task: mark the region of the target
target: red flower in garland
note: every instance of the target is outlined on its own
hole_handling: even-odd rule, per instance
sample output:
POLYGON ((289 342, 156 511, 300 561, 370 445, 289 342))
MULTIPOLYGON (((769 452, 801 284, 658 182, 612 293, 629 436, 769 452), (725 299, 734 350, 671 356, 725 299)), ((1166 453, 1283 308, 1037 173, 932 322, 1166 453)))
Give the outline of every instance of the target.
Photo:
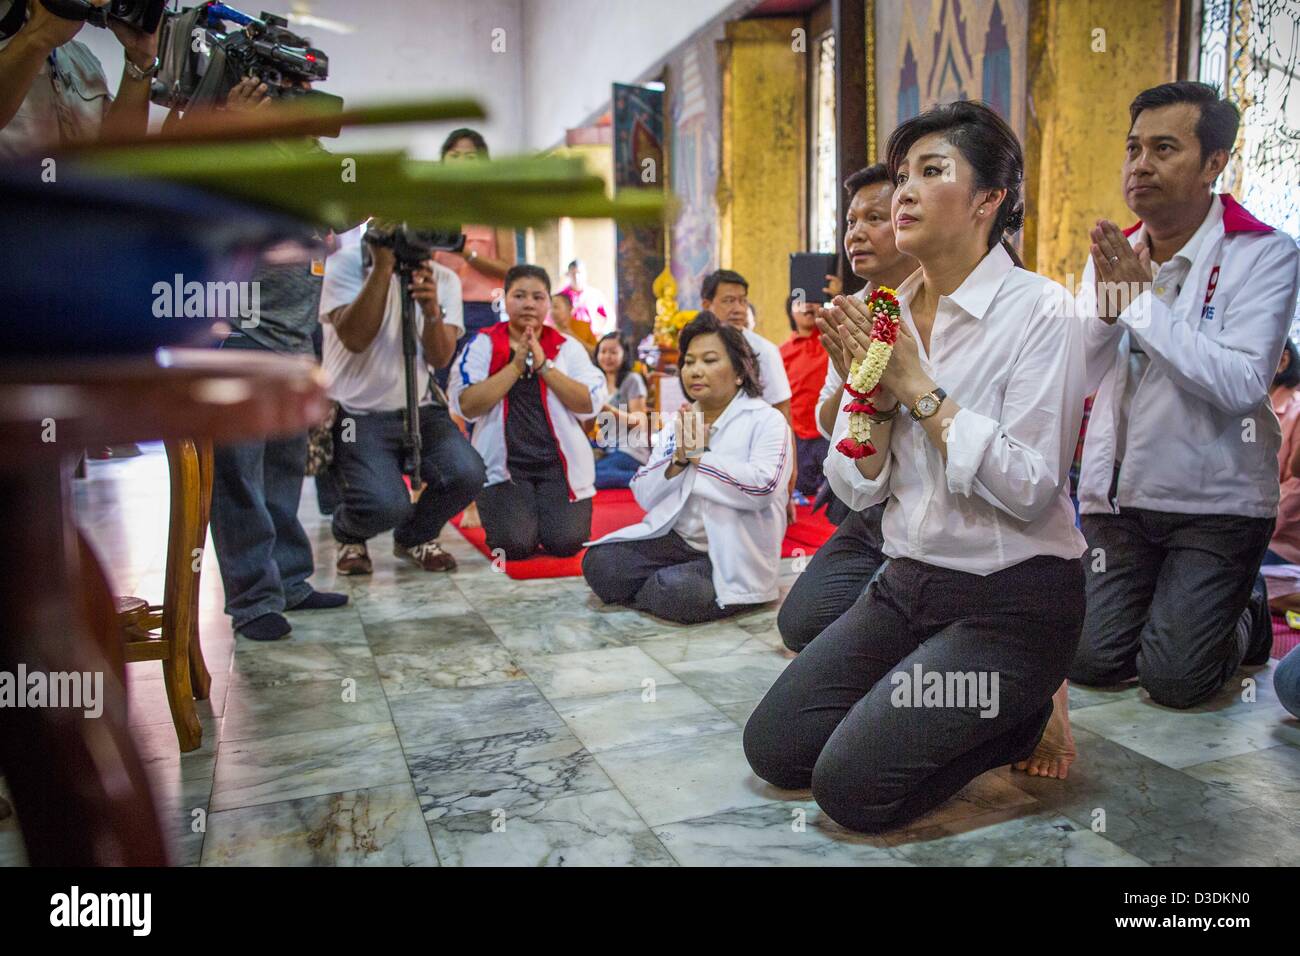
POLYGON ((838 442, 836 446, 837 451, 849 458, 855 460, 874 455, 877 451, 870 442, 859 442, 846 436, 838 442))

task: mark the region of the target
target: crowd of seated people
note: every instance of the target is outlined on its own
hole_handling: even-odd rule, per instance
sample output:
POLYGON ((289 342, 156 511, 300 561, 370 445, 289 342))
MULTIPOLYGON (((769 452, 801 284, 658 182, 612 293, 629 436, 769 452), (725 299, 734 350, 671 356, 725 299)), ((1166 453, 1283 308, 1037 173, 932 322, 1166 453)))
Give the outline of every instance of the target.
MULTIPOLYGON (((781 348, 754 331, 749 278, 725 268, 703 279, 700 314, 681 331, 679 374, 686 403, 658 432, 617 318, 575 260, 558 292, 544 268, 517 262, 511 231, 469 224, 461 253, 436 253, 410 277, 416 327, 420 495, 406 486, 401 286, 375 220, 321 241, 319 260, 259 275, 268 297, 260 330, 233 334, 222 347, 306 353, 316 329, 336 411, 320 482, 342 575, 371 574, 370 539, 391 531, 397 558, 429 573, 455 569, 438 536, 454 515, 476 508, 488 549, 509 561, 582 554, 581 573, 598 599, 686 626, 728 618, 778 599, 782 545, 797 500, 827 497, 838 528, 795 578, 777 625, 792 659, 745 723, 742 748, 754 774, 781 788, 808 788, 830 819, 858 831, 894 828, 941 804, 983 771, 1010 764, 1031 774, 1065 779, 1077 754, 1069 726, 1067 682, 1106 687, 1136 682, 1154 705, 1181 711, 1207 704, 1272 652, 1274 612, 1300 611, 1300 595, 1269 597, 1261 567, 1300 564, 1300 356, 1287 338, 1300 284, 1296 241, 1257 219, 1230 194, 1214 192, 1239 132, 1239 110, 1207 85, 1178 81, 1140 92, 1130 103, 1125 151, 1116 164, 1133 224, 1075 223, 1090 248, 1078 291, 1026 269, 1012 244, 1025 219, 1023 147, 994 110, 969 100, 933 107, 891 132, 883 161, 848 177, 844 260, 867 287, 818 307, 790 301, 791 338, 781 348), (859 395, 852 383, 879 330, 867 297, 881 288, 896 290, 900 325, 877 390, 859 395), (975 702, 901 700, 899 676, 960 674, 995 693, 975 702), (600 489, 629 488, 645 517, 592 541, 593 498, 600 489), (871 453, 845 453, 851 413, 871 421, 871 453), (1068 478, 1090 396, 1075 496, 1068 478)), ((214 541, 234 630, 248 640, 280 640, 292 632, 287 613, 341 606, 348 597, 312 589, 313 555, 296 514, 308 444, 304 435, 217 450, 212 512, 214 541)), ((117 100, 89 104, 77 90, 103 82, 97 60, 37 3, 30 9, 44 58, 6 67, 18 82, 0 102, 0 153, 42 137, 66 141, 144 129, 156 37, 120 32, 128 64, 117 100), (45 61, 71 82, 43 112, 20 108, 45 61)), ((1300 717, 1300 649, 1274 671, 1278 701, 1300 717)), ((442 146, 444 163, 487 157, 482 135, 460 128, 442 146)), ((260 108, 266 88, 245 80, 221 108, 260 108)))
MULTIPOLYGON (((1105 687, 1136 680, 1155 704, 1184 710, 1210 700, 1239 669, 1268 660, 1273 630, 1260 564, 1300 558, 1287 483, 1294 483, 1294 351, 1283 348, 1299 282, 1295 244, 1213 189, 1237 130, 1237 110, 1203 84, 1173 82, 1135 98, 1122 168, 1125 200, 1140 222, 1126 230, 1108 220, 1087 224, 1090 252, 1079 290, 1069 290, 1024 268, 1011 242, 1024 221, 1022 147, 1006 123, 983 104, 963 101, 934 108, 897 127, 883 162, 850 176, 844 255, 866 288, 817 308, 791 302, 792 335, 783 351, 750 328, 747 278, 722 269, 703 280, 701 313, 680 333, 680 376, 687 403, 656 435, 649 427, 646 387, 617 331, 584 343, 566 296, 557 304, 544 270, 517 265, 505 276, 505 320, 470 339, 452 365, 450 408, 470 423, 485 474, 477 499, 489 546, 512 560, 584 552, 581 571, 597 598, 684 625, 717 620, 775 600, 792 494, 830 496, 838 527, 795 580, 777 621, 793 659, 747 721, 742 745, 755 774, 780 787, 808 788, 832 820, 862 831, 897 826, 935 807, 983 771, 1009 764, 1035 775, 1065 778, 1076 755, 1068 718, 1068 680, 1105 687), (892 356, 869 403, 874 453, 850 457, 837 448, 848 433, 851 369, 866 359, 875 322, 866 297, 879 288, 895 290, 901 314, 892 356), (913 672, 995 677, 996 697, 987 707, 899 705, 897 676, 913 672), (595 489, 631 487, 643 520, 589 542, 595 489), (1093 396, 1075 499, 1069 479, 1088 396, 1093 396)), ((1277 670, 1278 699, 1296 712, 1300 659, 1293 654, 1277 670)))

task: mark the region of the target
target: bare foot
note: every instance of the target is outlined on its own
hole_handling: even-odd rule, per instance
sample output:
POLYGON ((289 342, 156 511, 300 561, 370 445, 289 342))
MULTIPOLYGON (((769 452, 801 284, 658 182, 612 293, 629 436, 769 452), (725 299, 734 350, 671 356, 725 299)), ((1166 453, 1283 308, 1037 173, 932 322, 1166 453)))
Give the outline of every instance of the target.
POLYGON ((1053 696, 1053 713, 1034 752, 1029 759, 1015 764, 1015 769, 1024 771, 1033 776, 1049 777, 1063 780, 1067 777, 1069 768, 1076 758, 1077 753, 1069 722, 1068 707, 1068 682, 1063 682, 1053 696))
POLYGON ((464 529, 481 528, 481 523, 476 504, 472 502, 465 510, 459 526, 464 529))

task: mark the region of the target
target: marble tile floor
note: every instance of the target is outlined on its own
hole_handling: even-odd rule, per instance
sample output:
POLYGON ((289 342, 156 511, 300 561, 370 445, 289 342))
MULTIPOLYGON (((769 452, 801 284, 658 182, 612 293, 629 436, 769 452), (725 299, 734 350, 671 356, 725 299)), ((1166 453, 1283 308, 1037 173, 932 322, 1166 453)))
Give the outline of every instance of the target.
MULTIPOLYGON (((373 577, 336 580, 328 521, 319 515, 309 478, 300 511, 317 553, 316 587, 350 592, 352 604, 340 610, 292 615, 295 632, 288 641, 262 646, 231 635, 212 549, 204 557, 202 641, 214 682, 211 700, 199 704, 205 744, 193 754, 178 754, 157 664, 130 665, 130 715, 175 863, 186 865, 888 865, 1066 865, 1293 864, 1300 856, 1300 727, 1273 697, 1270 667, 1246 669, 1216 700, 1187 714, 1158 708, 1139 690, 1070 689, 1080 757, 1066 782, 1033 779, 1005 768, 982 775, 952 800, 902 831, 871 836, 847 832, 822 815, 808 791, 780 792, 751 775, 739 745, 745 719, 792 656, 781 647, 773 608, 689 629, 598 604, 579 579, 516 582, 497 572, 451 528, 441 541, 461 564, 453 575, 430 575, 396 563, 386 535, 372 543, 373 577)), ((90 478, 76 484, 81 520, 122 592, 157 597, 162 583, 167 468, 158 447, 139 459, 90 463, 90 478)), ((0 865, 24 863, 23 843, 12 818, 0 823, 0 865)), ((786 561, 783 594, 797 573, 786 561)))

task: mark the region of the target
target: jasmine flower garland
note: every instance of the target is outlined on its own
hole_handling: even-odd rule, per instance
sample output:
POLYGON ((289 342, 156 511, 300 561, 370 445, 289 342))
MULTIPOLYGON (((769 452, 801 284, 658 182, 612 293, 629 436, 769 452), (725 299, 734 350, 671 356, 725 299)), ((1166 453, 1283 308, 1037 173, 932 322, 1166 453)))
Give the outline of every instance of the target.
POLYGON ((877 449, 870 443, 871 421, 868 416, 878 411, 869 399, 878 394, 880 379, 887 365, 897 338, 901 313, 894 289, 879 286, 866 300, 869 314, 873 317, 869 346, 865 359, 852 363, 845 387, 851 398, 842 410, 849 412, 847 436, 835 445, 839 452, 852 459, 858 459, 875 454, 877 449))

